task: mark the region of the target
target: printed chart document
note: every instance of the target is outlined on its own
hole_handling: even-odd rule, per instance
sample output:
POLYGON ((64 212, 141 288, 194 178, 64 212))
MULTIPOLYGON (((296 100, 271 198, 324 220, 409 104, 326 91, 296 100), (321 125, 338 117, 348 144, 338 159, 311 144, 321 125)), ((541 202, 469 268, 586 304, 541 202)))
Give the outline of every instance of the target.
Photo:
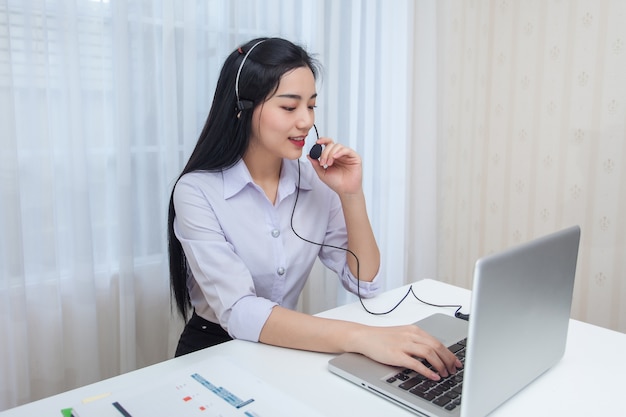
POLYGON ((158 417, 162 416, 209 417, 290 417, 294 416, 305 417, 321 417, 321 414, 241 368, 225 357, 215 356, 182 371, 165 375, 160 381, 151 382, 145 386, 119 392, 97 400, 74 406, 72 413, 74 417, 158 417))

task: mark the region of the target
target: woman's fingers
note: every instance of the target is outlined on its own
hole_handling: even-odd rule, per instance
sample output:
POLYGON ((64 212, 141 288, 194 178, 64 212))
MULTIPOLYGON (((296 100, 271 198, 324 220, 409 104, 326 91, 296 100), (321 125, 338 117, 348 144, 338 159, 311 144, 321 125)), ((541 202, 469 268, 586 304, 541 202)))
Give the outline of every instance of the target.
POLYGON ((366 347, 365 354, 373 359, 383 363, 412 369, 430 379, 436 380, 456 373, 458 369, 462 368, 462 364, 454 354, 436 339, 418 327, 410 325, 404 326, 381 328, 375 328, 371 330, 379 334, 369 339, 370 346, 366 347), (433 366, 431 370, 422 360, 433 366), (375 339, 378 343, 371 343, 375 339))

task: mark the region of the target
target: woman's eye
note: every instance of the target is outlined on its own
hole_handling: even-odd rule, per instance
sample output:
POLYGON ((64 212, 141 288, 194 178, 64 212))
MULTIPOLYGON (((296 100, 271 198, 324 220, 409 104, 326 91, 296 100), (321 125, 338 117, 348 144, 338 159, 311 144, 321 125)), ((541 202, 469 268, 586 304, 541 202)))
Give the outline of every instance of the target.
MULTIPOLYGON (((285 106, 281 106, 283 110, 287 111, 288 112, 292 112, 296 110, 297 108, 298 107, 285 106)), ((309 105, 308 108, 309 110, 313 110, 318 106, 314 105, 309 105)))

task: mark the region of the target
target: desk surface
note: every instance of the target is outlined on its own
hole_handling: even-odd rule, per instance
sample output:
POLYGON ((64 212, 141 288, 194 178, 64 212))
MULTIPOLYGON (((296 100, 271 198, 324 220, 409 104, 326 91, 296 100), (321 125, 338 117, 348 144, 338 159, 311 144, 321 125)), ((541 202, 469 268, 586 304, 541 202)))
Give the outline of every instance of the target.
MULTIPOLYGON (((358 415, 362 417, 397 416, 415 416, 409 412, 329 372, 326 364, 333 355, 295 350, 236 340, 178 358, 173 359, 2 412, 1 417, 60 416, 60 410, 78 403, 83 399, 106 392, 116 392, 190 365, 213 355, 227 356, 248 371, 326 416, 358 415)), ((570 319, 567 348, 562 360, 528 387, 493 412, 492 416, 553 416, 626 415, 626 403, 619 398, 623 393, 623 383, 619 378, 626 373, 626 364, 622 358, 626 348, 626 334, 602 328, 570 319)), ((453 310, 427 306, 410 297, 393 312, 384 316, 372 316, 365 312, 358 302, 323 312, 319 316, 342 319, 382 326, 412 323, 435 312, 453 314, 453 310)), ((425 301, 436 304, 462 304, 466 313, 470 302, 470 291, 433 280, 422 280, 413 284, 414 292, 425 301)), ((371 311, 381 311, 389 309, 407 292, 408 286, 386 292, 375 299, 363 300, 371 311)))

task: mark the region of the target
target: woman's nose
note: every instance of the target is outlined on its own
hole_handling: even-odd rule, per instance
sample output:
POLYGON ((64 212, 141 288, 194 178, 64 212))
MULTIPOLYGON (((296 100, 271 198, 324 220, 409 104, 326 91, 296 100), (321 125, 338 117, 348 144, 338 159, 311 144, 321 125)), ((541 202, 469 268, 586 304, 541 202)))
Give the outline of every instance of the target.
POLYGON ((307 107, 305 110, 299 111, 297 121, 297 127, 306 130, 310 130, 313 125, 315 121, 315 116, 314 111, 307 107))

